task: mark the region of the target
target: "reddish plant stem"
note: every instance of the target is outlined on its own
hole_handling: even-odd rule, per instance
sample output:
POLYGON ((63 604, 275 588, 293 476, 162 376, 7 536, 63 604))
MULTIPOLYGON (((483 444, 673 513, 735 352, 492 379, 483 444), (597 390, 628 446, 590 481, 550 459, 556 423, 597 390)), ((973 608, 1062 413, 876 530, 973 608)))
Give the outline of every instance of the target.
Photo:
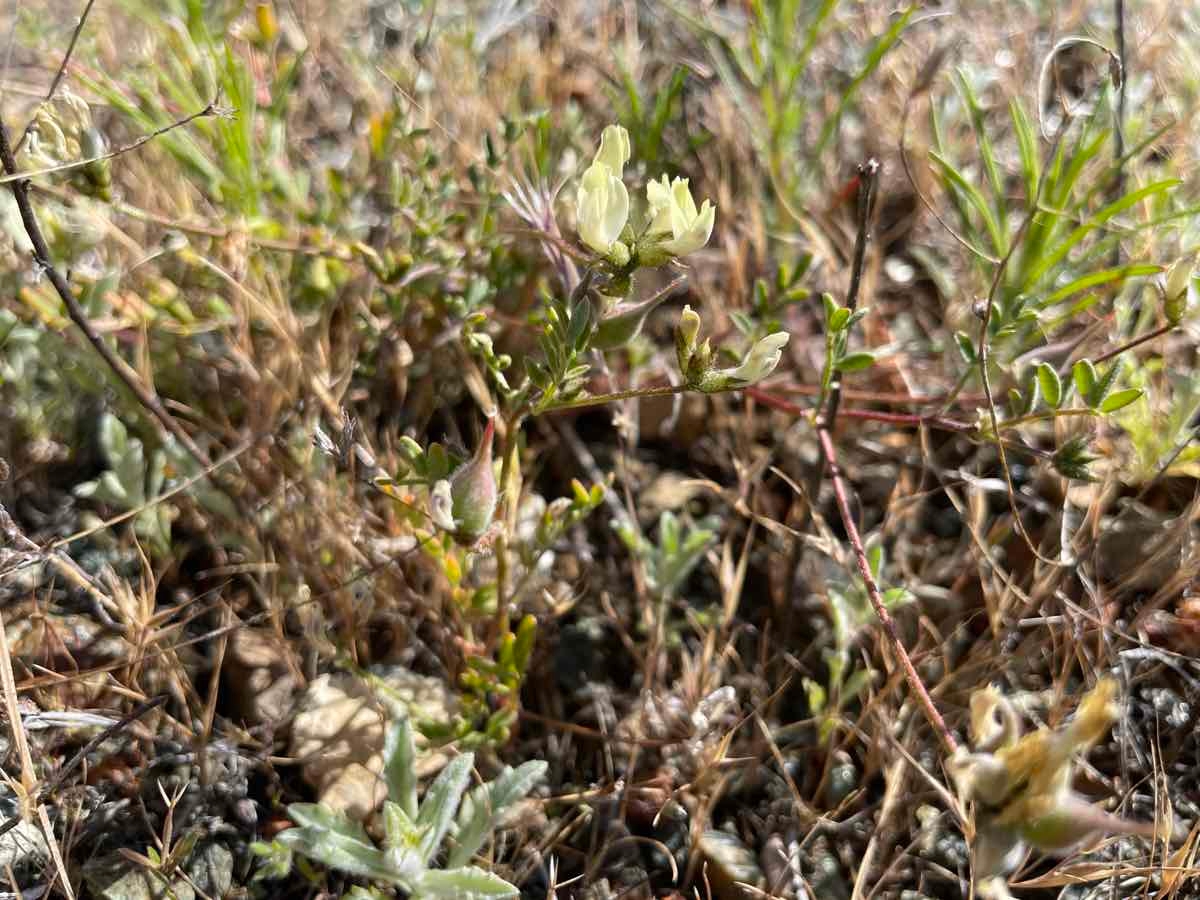
MULTIPOLYGON (((877 584, 872 574, 864 546, 851 511, 846 487, 838 464, 836 451, 829 430, 822 425, 817 429, 822 455, 828 468, 843 525, 853 550, 860 575, 863 579, 871 604, 904 670, 906 679, 921 703, 925 716, 938 735, 947 753, 954 754, 958 746, 915 668, 900 638, 893 620, 884 603, 877 584)), ((848 409, 841 412, 842 417, 876 419, 906 426, 941 425, 953 431, 974 431, 973 426, 940 417, 848 409)), ((806 416, 810 410, 751 386, 745 392, 764 404, 798 416, 806 416)))
POLYGON ((851 511, 847 491, 837 459, 836 450, 828 430, 822 427, 817 430, 821 448, 826 462, 843 525, 855 556, 858 570, 864 582, 871 604, 900 662, 909 685, 921 704, 926 717, 940 739, 947 754, 956 753, 958 746, 910 658, 899 636, 895 623, 887 609, 871 571, 866 552, 851 511))
MULTIPOLYGON (((908 406, 932 406, 941 405, 951 398, 950 393, 940 393, 924 395, 914 395, 896 392, 863 390, 843 387, 841 393, 844 400, 908 406)), ((819 396, 822 392, 820 386, 815 384, 791 384, 781 383, 771 385, 771 389, 775 394, 806 396, 819 396)), ((977 405, 983 402, 983 394, 969 394, 961 393, 953 397, 954 404, 967 405, 977 405)))
MULTIPOLYGON (((974 424, 937 415, 927 415, 851 408, 841 410, 840 415, 852 419, 883 422, 901 427, 927 427, 942 431, 970 435, 975 434, 978 430, 974 424)), ((808 415, 811 410, 756 388, 747 388, 745 393, 767 406, 801 417, 808 415)), ((1055 456, 1052 452, 1004 439, 1004 444, 1008 449, 1048 460, 1055 456)))
MULTIPOLYGON (((852 261, 851 277, 844 307, 854 313, 857 309, 865 262, 866 246, 870 238, 870 224, 871 210, 880 167, 877 159, 871 158, 858 167, 858 225, 852 261)), ((840 371, 835 371, 827 404, 818 419, 822 424, 832 429, 839 409, 843 379, 840 371)))
MULTIPOLYGON (((950 431, 964 433, 975 430, 973 425, 936 415, 928 415, 849 408, 840 412, 848 418, 878 421, 908 427, 928 426, 950 431)), ((814 411, 754 387, 746 388, 744 393, 767 406, 801 417, 814 411)))

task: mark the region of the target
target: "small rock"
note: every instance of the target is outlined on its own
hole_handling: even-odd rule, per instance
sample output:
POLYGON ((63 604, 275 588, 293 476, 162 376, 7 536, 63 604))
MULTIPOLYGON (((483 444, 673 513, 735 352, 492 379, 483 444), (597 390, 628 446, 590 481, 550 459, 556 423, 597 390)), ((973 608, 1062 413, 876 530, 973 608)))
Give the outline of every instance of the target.
POLYGON ((837 764, 831 769, 826 791, 827 803, 832 807, 837 807, 859 786, 860 780, 858 771, 848 754, 840 753, 837 764))
POLYGON ((288 650, 273 633, 264 629, 241 629, 236 631, 230 641, 226 680, 236 712, 248 724, 280 721, 285 717, 290 707, 297 685, 297 680, 288 662, 288 650))
POLYGON ((47 848, 42 830, 34 823, 24 819, 0 838, 0 871, 5 871, 9 866, 15 870, 32 867, 46 858, 47 848))
POLYGON ((196 889, 211 898, 224 897, 233 887, 233 855, 225 845, 214 841, 202 845, 195 850, 185 867, 190 878, 196 889))
MULTIPOLYGON (((13 870, 20 871, 37 867, 48 857, 48 849, 41 829, 34 821, 22 820, 4 835, 0 835, 0 873, 5 872, 10 865, 13 870)), ((5 789, 0 795, 0 823, 20 814, 20 805, 11 791, 5 789)))
POLYGON ((195 891, 184 879, 178 878, 169 883, 144 868, 133 863, 118 854, 111 854, 90 860, 83 865, 83 877, 91 895, 102 900, 195 900, 195 891))
POLYGON ((697 845, 699 851, 707 861, 707 878, 712 888, 716 900, 754 900, 761 897, 766 885, 765 877, 753 852, 743 844, 739 838, 724 831, 708 830, 702 834, 697 845))
MULTIPOLYGON (((300 700, 297 713, 293 721, 290 754, 303 762, 302 776, 317 789, 319 801, 358 820, 367 818, 382 802, 387 792, 381 777, 386 724, 396 713, 396 707, 404 707, 415 722, 427 721, 448 724, 456 701, 441 680, 422 676, 395 665, 374 670, 387 683, 386 700, 356 676, 346 673, 326 674, 312 681, 300 700)), ((427 743, 417 731, 416 772, 422 778, 442 769, 448 759, 444 753, 428 750, 427 743)))

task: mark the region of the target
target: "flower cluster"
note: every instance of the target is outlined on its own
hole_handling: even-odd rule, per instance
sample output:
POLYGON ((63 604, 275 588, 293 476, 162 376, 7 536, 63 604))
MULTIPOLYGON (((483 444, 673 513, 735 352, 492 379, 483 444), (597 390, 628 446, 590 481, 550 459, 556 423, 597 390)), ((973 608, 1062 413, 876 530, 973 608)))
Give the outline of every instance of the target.
POLYGON ((997 900, 1009 897, 1005 876, 1018 864, 1028 846, 1046 852, 1064 852, 1096 835, 1118 833, 1154 835, 1153 824, 1129 821, 1104 811, 1076 793, 1071 786, 1076 757, 1100 742, 1118 716, 1115 681, 1104 678, 1083 698, 1073 719, 1057 730, 1045 728, 1024 735, 1018 714, 1010 701, 993 688, 977 691, 971 698, 972 752, 960 751, 950 762, 950 770, 963 800, 975 803, 975 874, 978 896, 997 900))
POLYGON ((738 366, 730 368, 715 368, 712 363, 713 351, 709 339, 699 342, 701 322, 699 315, 689 306, 684 306, 676 332, 676 351, 679 368, 690 388, 709 393, 745 387, 765 379, 777 366, 790 336, 787 332, 776 332, 763 337, 754 344, 738 366))
POLYGON ((599 150, 580 180, 576 200, 579 236, 583 242, 617 268, 627 267, 632 261, 642 265, 658 265, 700 249, 708 243, 715 221, 715 206, 707 199, 698 208, 690 192, 688 180, 683 178, 668 179, 666 175, 648 184, 646 192, 648 219, 644 231, 636 236, 629 220, 631 208, 629 193, 623 181, 623 170, 631 155, 629 134, 621 125, 610 125, 603 130, 599 150))

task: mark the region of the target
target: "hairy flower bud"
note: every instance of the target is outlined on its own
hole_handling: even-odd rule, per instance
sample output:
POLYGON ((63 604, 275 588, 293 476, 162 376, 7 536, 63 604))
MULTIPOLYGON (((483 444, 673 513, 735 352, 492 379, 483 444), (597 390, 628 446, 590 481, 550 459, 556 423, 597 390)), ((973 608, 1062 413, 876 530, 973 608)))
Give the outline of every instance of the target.
POLYGON ((465 543, 473 543, 485 534, 492 523, 498 500, 498 493, 492 460, 494 433, 494 418, 489 418, 479 445, 471 458, 456 469, 447 480, 438 481, 432 488, 430 498, 430 518, 437 527, 450 532, 465 543))
POLYGON ((473 457, 457 469, 450 478, 453 516, 458 526, 458 535, 473 540, 483 535, 491 524, 497 504, 498 494, 492 459, 495 419, 489 418, 478 447, 473 457))

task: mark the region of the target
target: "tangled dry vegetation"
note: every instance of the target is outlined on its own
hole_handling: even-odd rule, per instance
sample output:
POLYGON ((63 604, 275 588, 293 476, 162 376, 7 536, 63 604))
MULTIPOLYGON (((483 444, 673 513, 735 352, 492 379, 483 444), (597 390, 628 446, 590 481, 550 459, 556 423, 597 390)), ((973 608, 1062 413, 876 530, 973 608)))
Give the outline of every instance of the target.
POLYGON ((9 6, 4 31, 5 173, 0 244, 0 679, 5 701, 0 892, 5 897, 525 897, 876 898, 1200 896, 1195 860, 1200 824, 1200 626, 1196 423, 1200 405, 1193 261, 1200 244, 1195 110, 1200 89, 1200 12, 1187 2, 847 3, 321 0, 50 0, 9 6))

